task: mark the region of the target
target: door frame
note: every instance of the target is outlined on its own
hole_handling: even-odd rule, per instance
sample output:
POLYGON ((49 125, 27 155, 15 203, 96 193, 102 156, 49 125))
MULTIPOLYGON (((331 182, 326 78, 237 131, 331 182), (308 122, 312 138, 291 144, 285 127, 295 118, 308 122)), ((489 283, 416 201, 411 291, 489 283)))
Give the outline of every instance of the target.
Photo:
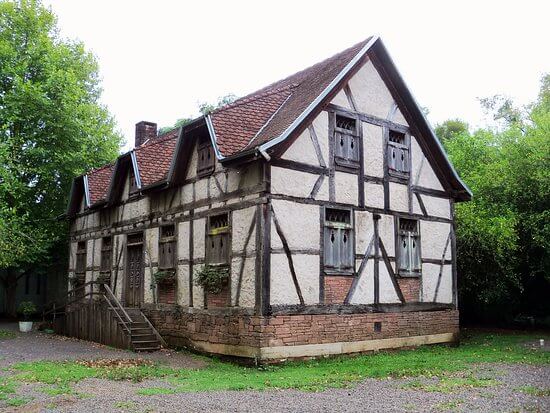
POLYGON ((126 239, 125 254, 126 258, 124 276, 123 291, 122 302, 123 306, 128 306, 127 298, 129 275, 129 266, 130 262, 129 257, 129 250, 131 247, 140 246, 141 248, 141 254, 142 258, 141 262, 140 281, 140 286, 138 294, 138 303, 133 303, 134 307, 142 307, 144 300, 144 286, 145 254, 145 231, 137 231, 126 234, 126 239), (127 239, 133 235, 141 234, 142 238, 142 242, 135 242, 130 244, 127 239))

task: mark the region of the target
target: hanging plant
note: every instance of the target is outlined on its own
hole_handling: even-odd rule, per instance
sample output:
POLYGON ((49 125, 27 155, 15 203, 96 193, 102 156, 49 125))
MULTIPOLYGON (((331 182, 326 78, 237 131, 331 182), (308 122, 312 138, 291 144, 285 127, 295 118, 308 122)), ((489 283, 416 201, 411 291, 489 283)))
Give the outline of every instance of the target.
POLYGON ((194 273, 194 281, 197 286, 201 286, 208 292, 213 294, 217 294, 221 292, 223 288, 227 285, 229 278, 229 268, 225 266, 219 266, 205 265, 199 270, 194 273))
POLYGON ((160 271, 156 271, 153 275, 153 278, 154 282, 158 285, 167 285, 175 283, 176 278, 176 274, 174 270, 158 270, 160 271))

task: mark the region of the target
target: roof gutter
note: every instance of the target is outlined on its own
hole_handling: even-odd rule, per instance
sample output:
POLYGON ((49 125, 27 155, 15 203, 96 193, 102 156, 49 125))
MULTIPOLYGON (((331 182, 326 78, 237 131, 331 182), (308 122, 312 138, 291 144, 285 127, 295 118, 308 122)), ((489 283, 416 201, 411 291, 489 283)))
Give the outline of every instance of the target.
POLYGON ((135 152, 133 149, 130 153, 131 160, 134 170, 134 177, 136 182, 136 186, 140 189, 142 188, 141 180, 139 170, 137 159, 135 152))
POLYGON ((379 39, 379 36, 373 36, 367 43, 357 54, 332 81, 315 100, 310 103, 309 105, 280 136, 259 146, 260 153, 264 152, 274 146, 286 140, 295 128, 301 124, 304 120, 326 97, 333 89, 346 75, 367 52, 379 39))
POLYGON ((205 119, 211 140, 212 145, 217 159, 221 161, 225 159, 225 158, 221 153, 217 145, 217 139, 212 121, 211 115, 207 114, 206 116, 205 114, 205 119))
POLYGON ((88 175, 86 174, 87 175, 83 175, 84 190, 86 205, 88 208, 91 206, 89 190, 88 175))

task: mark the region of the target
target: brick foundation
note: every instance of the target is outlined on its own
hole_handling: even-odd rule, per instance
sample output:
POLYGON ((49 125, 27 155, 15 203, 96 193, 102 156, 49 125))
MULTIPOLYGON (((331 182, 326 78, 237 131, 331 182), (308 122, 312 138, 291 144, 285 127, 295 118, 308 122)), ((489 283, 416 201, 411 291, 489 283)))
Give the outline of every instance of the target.
POLYGON ((398 278, 397 281, 406 302, 418 302, 420 298, 420 278, 398 278))
MULTIPOLYGON (((456 339, 459 327, 458 310, 420 311, 381 313, 293 315, 281 315, 266 317, 238 314, 217 314, 204 310, 183 311, 174 309, 143 309, 147 316, 170 345, 195 347, 203 351, 237 356, 262 358, 262 351, 304 346, 310 349, 308 355, 320 355, 325 354, 319 346, 345 342, 353 344, 358 342, 381 341, 385 339, 418 338, 412 345, 428 343, 429 337, 438 335, 448 337, 435 342, 452 341, 456 339), (375 333, 374 322, 381 322, 381 330, 375 333)), ((331 353, 364 351, 352 349, 331 353)))
POLYGON ((158 299, 159 303, 166 304, 176 304, 176 288, 175 284, 159 284, 157 288, 158 288, 158 299))
POLYGON ((344 301, 349 291, 353 281, 354 277, 352 276, 324 276, 324 300, 325 304, 340 304, 344 303, 344 301))
POLYGON ((215 294, 208 292, 206 293, 207 303, 207 308, 222 307, 226 307, 230 305, 230 290, 227 284, 219 293, 215 294))

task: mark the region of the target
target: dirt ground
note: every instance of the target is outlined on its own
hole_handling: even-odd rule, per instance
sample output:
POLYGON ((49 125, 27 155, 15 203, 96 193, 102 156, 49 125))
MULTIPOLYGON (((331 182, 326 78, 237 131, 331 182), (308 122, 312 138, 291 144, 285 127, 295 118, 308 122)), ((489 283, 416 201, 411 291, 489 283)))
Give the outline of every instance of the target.
MULTIPOLYGON (((44 384, 22 384, 17 390, 17 395, 30 400, 22 406, 9 406, 0 399, 0 411, 7 412, 226 412, 446 412, 550 412, 550 395, 533 394, 525 390, 529 388, 550 388, 550 366, 483 364, 474 369, 476 377, 494 380, 494 385, 479 388, 466 386, 450 391, 435 390, 440 379, 433 378, 385 379, 368 379, 348 388, 327 390, 320 392, 306 392, 294 390, 258 391, 226 391, 145 395, 138 394, 139 390, 170 386, 164 379, 147 380, 137 383, 99 379, 84 379, 73 386, 74 394, 47 395, 43 391, 44 384)), ((0 378, 11 374, 9 367, 17 362, 43 360, 75 360, 136 358, 136 354, 91 343, 35 332, 24 334, 16 333, 16 338, 0 339, 0 378)), ((170 351, 164 351, 142 356, 176 368, 203 368, 208 362, 189 354, 170 351)), ((15 329, 15 325, 0 325, 0 329, 15 329)))

